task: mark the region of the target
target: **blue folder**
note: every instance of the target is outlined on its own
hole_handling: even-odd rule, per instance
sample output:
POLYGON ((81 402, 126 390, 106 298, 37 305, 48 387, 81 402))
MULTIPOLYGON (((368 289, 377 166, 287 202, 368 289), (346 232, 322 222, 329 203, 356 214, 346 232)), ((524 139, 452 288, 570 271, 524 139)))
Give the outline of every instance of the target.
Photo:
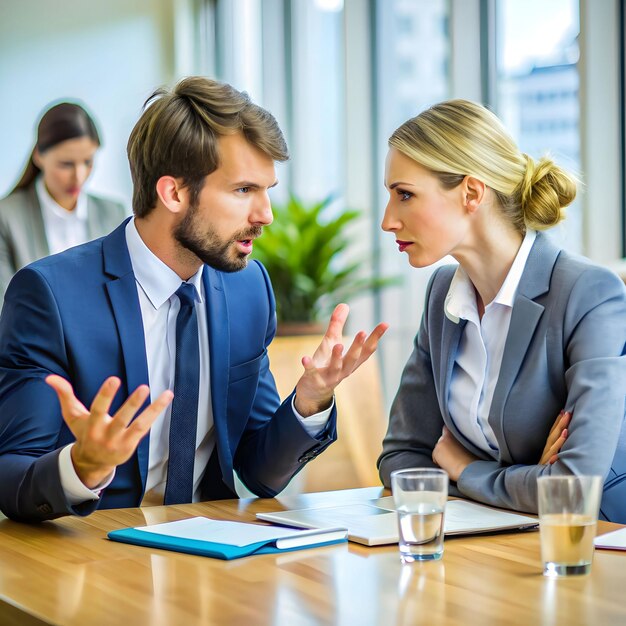
MULTIPOLYGON (((348 542, 346 536, 342 538, 329 540, 323 540, 324 534, 320 534, 320 541, 288 548, 277 548, 276 543, 280 538, 257 542, 241 546, 214 542, 205 540, 182 538, 131 528, 127 528, 108 532, 108 538, 115 541, 131 544, 221 559, 228 560, 254 555, 289 552, 306 548, 318 547, 348 542)), ((311 540, 315 542, 315 535, 311 535, 311 540)))

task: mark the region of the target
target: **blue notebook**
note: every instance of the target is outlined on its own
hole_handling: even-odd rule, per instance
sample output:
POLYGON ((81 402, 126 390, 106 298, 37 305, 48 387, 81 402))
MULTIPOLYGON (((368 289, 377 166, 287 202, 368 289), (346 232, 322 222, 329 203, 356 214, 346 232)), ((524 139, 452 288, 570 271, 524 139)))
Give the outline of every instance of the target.
POLYGON ((209 519, 204 517, 195 517, 174 522, 116 530, 108 533, 108 539, 131 544, 229 560, 252 555, 286 552, 306 548, 329 545, 347 541, 347 530, 340 528, 327 528, 311 530, 304 530, 281 528, 263 525, 209 519))

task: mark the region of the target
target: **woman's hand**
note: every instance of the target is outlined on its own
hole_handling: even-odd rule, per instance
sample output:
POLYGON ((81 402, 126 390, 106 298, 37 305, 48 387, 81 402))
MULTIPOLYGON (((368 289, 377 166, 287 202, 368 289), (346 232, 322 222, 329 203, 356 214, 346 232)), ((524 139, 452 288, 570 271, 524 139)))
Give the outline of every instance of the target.
POLYGON ((442 434, 433 450, 432 457, 433 461, 442 469, 448 473, 450 480, 457 481, 464 470, 469 464, 479 459, 464 448, 455 438, 444 425, 442 434))
POLYGON ((538 464, 542 465, 555 463, 558 459, 558 455, 568 435, 567 428, 570 422, 572 414, 563 410, 558 415, 556 420, 549 434, 542 454, 538 464))

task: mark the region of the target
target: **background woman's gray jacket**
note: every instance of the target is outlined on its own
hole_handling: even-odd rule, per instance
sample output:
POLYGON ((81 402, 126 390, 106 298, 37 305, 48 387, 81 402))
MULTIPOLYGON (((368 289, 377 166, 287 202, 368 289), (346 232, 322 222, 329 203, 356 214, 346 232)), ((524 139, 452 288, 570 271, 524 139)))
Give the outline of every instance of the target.
MULTIPOLYGON (((40 205, 34 184, 27 188, 16 191, 0 201, 0 306, 9 282, 15 273, 24 266, 50 254, 40 205)), ((87 194, 87 205, 88 215, 87 224, 88 238, 93 239, 106 235, 119 225, 126 215, 123 205, 118 202, 87 194)))

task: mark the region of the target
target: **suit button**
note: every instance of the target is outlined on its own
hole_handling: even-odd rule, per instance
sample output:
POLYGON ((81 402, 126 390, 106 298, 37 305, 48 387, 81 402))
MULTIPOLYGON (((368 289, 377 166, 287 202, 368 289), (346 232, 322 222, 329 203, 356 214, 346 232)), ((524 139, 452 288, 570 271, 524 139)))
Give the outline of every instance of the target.
POLYGON ((44 503, 37 506, 37 510, 41 513, 47 514, 52 512, 52 508, 48 503, 44 503))
POLYGON ((309 451, 303 454, 298 460, 299 463, 304 463, 308 462, 317 456, 317 451, 313 450, 315 451, 309 451))

